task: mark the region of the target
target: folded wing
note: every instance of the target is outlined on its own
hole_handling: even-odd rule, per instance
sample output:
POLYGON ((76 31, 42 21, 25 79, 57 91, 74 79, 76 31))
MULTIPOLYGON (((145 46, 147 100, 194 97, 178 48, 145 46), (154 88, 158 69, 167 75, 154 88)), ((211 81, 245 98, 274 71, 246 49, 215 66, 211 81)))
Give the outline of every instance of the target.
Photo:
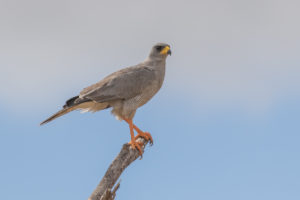
POLYGON ((153 80, 155 80, 155 71, 147 67, 142 65, 137 65, 139 66, 130 67, 116 72, 110 75, 101 81, 82 90, 79 96, 78 101, 83 101, 90 100, 101 103, 110 101, 119 100, 126 100, 134 97, 142 93, 143 90, 152 83, 153 80))

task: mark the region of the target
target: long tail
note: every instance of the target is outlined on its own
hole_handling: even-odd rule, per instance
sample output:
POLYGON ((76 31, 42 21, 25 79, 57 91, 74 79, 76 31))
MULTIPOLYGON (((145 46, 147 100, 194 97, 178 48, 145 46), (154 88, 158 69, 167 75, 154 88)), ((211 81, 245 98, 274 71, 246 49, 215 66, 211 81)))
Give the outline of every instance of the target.
POLYGON ((72 111, 76 109, 76 106, 71 106, 73 107, 66 107, 56 113, 44 121, 39 124, 41 125, 45 124, 59 117, 72 111))
POLYGON ((59 111, 44 121, 39 124, 41 125, 45 124, 55 119, 72 111, 78 109, 94 112, 105 109, 110 107, 110 105, 108 103, 104 102, 105 103, 100 103, 94 102, 88 99, 82 99, 78 97, 80 96, 77 96, 70 98, 63 107, 63 109, 59 111))

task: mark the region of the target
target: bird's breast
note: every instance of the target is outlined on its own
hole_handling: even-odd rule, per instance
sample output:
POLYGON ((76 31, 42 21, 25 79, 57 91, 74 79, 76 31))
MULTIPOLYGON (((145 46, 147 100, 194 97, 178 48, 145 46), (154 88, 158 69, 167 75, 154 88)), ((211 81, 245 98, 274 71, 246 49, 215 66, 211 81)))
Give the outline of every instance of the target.
POLYGON ((162 85, 164 77, 162 76, 163 77, 158 77, 157 79, 152 81, 151 84, 144 89, 141 93, 132 99, 132 101, 136 104, 137 108, 142 106, 150 100, 160 89, 162 85))

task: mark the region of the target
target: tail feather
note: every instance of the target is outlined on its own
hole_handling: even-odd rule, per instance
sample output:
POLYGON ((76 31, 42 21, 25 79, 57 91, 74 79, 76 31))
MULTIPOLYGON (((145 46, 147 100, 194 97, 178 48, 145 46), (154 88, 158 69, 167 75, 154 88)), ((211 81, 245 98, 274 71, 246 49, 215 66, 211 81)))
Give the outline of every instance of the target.
POLYGON ((75 105, 74 107, 66 107, 54 114, 50 117, 44 121, 39 124, 42 125, 47 123, 59 117, 72 111, 76 109, 75 105))
POLYGON ((54 114, 50 117, 44 121, 39 124, 41 125, 45 124, 57 118, 70 112, 74 110, 79 109, 85 112, 89 111, 90 112, 94 112, 105 109, 110 107, 111 106, 107 103, 100 103, 94 102, 90 100, 86 99, 79 99, 78 96, 77 96, 68 100, 64 106, 63 105, 63 109, 54 114))

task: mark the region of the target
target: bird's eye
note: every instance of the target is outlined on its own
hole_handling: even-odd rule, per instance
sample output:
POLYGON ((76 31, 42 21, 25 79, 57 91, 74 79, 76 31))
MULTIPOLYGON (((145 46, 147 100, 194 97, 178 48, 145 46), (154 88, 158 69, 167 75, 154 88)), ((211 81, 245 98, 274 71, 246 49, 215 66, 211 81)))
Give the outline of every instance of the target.
POLYGON ((163 47, 161 46, 156 46, 156 50, 161 51, 163 47))

